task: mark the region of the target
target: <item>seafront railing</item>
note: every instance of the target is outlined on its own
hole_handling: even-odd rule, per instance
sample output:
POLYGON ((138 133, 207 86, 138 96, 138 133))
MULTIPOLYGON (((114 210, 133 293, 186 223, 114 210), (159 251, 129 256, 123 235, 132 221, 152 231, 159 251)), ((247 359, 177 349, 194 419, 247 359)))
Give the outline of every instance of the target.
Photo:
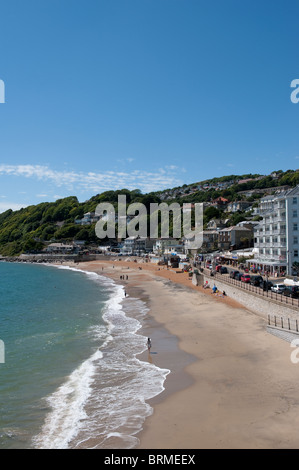
POLYGON ((254 286, 249 283, 245 283, 243 282, 229 277, 229 274, 214 273, 212 277, 208 269, 203 269, 204 275, 208 277, 212 280, 218 280, 222 282, 236 287, 241 290, 248 292, 250 292, 263 298, 267 298, 269 300, 274 301, 282 305, 287 305, 299 308, 299 299, 286 296, 282 294, 271 291, 270 289, 266 290, 257 286, 254 286))
POLYGON ((299 327, 297 319, 291 319, 288 317, 286 318, 281 316, 279 317, 275 315, 270 315, 269 313, 268 318, 268 326, 278 328, 289 331, 294 333, 299 334, 299 330, 298 327, 299 327))

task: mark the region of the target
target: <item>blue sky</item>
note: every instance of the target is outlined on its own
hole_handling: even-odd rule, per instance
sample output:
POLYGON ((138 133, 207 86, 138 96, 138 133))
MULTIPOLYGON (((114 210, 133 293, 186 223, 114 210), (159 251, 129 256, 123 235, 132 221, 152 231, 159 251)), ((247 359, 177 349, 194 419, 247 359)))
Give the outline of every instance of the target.
POLYGON ((299 77, 298 27, 299 1, 231 0, 202 1, 197 0, 3 0, 0 5, 1 11, 0 46, 1 57, 0 78, 5 82, 5 103, 0 105, 0 212, 72 195, 83 201, 100 192, 111 189, 138 188, 145 192, 154 191, 223 175, 253 173, 267 174, 274 170, 299 169, 299 105, 291 102, 291 81, 299 77))

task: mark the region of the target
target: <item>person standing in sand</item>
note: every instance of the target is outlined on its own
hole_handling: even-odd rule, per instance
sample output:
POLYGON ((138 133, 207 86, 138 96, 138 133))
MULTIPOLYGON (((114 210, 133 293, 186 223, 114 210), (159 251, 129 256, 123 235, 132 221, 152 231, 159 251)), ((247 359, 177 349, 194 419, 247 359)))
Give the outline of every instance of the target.
POLYGON ((152 339, 148 338, 147 343, 148 351, 150 351, 151 347, 151 340, 152 339))

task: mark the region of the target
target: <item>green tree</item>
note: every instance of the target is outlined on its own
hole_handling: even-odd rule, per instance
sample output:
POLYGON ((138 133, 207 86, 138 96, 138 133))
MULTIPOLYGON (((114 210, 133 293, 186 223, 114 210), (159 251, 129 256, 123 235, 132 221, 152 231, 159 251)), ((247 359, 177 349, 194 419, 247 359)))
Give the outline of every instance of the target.
POLYGON ((75 236, 75 240, 83 240, 88 241, 89 239, 89 232, 86 228, 82 228, 84 229, 79 230, 75 236))

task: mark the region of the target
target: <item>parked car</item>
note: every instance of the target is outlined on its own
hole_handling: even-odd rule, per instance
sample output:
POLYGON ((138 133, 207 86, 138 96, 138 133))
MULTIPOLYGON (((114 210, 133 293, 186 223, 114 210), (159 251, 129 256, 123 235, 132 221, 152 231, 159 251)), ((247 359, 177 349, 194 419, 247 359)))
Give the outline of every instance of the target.
POLYGON ((272 286, 271 289, 274 292, 282 294, 285 289, 286 289, 286 285, 284 284, 276 284, 272 286))
POLYGON ((222 267, 221 265, 216 265, 216 269, 215 267, 216 272, 220 272, 220 271, 222 267))
POLYGON ((271 290, 272 286, 273 288, 273 283, 270 281, 263 280, 263 282, 262 280, 259 287, 261 288, 265 291, 271 290))
POLYGON ((235 276, 234 278, 237 280, 241 281, 241 279, 244 273, 238 272, 235 276))
POLYGON ((221 266, 220 271, 218 271, 222 274, 224 274, 228 273, 228 271, 226 267, 225 266, 221 266))
POLYGON ((250 283, 251 276, 247 274, 243 274, 241 277, 241 281, 245 283, 250 283))
POLYGON ((293 298, 299 298, 299 286, 286 286, 286 288, 283 292, 283 295, 293 298))
POLYGON ((234 278, 233 279, 235 278, 238 273, 239 275, 239 271, 237 270, 234 270, 230 271, 230 278, 234 278))
POLYGON ((262 276, 258 275, 253 275, 250 280, 250 284, 255 286, 259 286, 260 284, 263 280, 262 276))

